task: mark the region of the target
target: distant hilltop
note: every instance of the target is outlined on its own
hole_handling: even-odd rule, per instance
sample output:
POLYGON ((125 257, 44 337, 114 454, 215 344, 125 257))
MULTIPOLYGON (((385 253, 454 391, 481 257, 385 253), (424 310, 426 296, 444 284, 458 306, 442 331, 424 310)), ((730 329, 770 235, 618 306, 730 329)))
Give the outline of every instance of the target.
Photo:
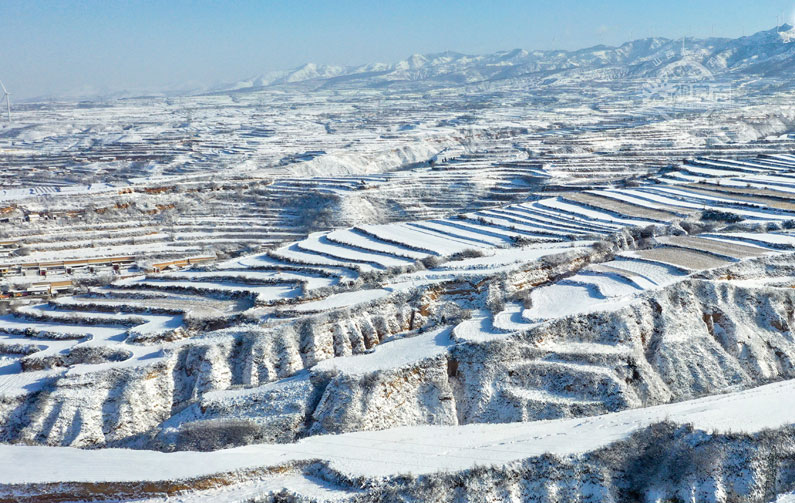
POLYGON ((416 54, 392 64, 374 63, 357 66, 344 66, 307 63, 291 70, 273 71, 235 82, 212 85, 193 83, 158 89, 117 90, 86 88, 59 95, 23 100, 30 102, 57 99, 80 100, 102 100, 148 96, 155 97, 255 91, 271 88, 288 88, 298 86, 304 90, 386 88, 417 90, 500 81, 511 79, 528 79, 535 83, 548 84, 621 78, 656 78, 672 65, 685 61, 712 75, 736 79, 759 77, 780 79, 786 83, 792 83, 795 64, 795 30, 789 23, 741 38, 673 39, 655 37, 631 41, 616 47, 600 45, 578 50, 529 50, 517 49, 482 55, 469 55, 451 51, 429 54, 416 54))
POLYGON ((625 43, 618 47, 598 46, 573 51, 557 50, 533 51, 517 49, 484 55, 468 55, 450 51, 432 54, 415 54, 394 64, 377 63, 358 66, 339 66, 308 63, 292 70, 273 72, 217 88, 216 91, 238 91, 296 84, 310 85, 316 88, 353 87, 381 87, 393 85, 453 85, 532 76, 552 79, 561 78, 592 78, 601 74, 628 77, 654 77, 666 66, 685 58, 716 74, 730 73, 791 79, 795 65, 795 29, 788 23, 773 29, 734 39, 725 38, 691 39, 644 38, 625 43))

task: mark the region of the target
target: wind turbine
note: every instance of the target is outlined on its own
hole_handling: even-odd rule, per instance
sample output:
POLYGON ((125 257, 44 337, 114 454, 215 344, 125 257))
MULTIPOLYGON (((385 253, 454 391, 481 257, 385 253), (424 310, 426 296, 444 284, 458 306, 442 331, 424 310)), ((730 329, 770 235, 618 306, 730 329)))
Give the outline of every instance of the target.
POLYGON ((4 97, 7 105, 7 115, 9 124, 11 122, 10 107, 10 100, 9 98, 10 94, 2 83, 1 81, 0 83, 0 89, 1 87, 3 92, 3 96, 0 100, 1 102, 4 97))

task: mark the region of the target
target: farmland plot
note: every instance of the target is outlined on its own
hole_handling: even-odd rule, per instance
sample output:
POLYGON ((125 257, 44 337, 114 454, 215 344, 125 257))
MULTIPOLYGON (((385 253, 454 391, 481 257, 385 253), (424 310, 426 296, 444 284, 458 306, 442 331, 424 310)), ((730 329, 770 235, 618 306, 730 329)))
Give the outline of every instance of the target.
MULTIPOLYGON (((2 310, 0 328, 0 499, 84 500, 179 499, 337 501, 437 500, 439 487, 477 501, 528 500, 530 494, 549 499, 625 501, 626 474, 654 452, 669 451, 683 476, 670 478, 661 465, 658 500, 678 501, 712 487, 711 496, 752 486, 791 490, 785 460, 790 458, 794 346, 792 339, 795 161, 795 138, 764 122, 772 136, 717 145, 705 142, 717 129, 739 135, 732 120, 661 120, 658 111, 633 101, 636 90, 610 89, 597 107, 583 101, 581 82, 560 76, 553 107, 530 100, 513 77, 497 84, 477 110, 444 87, 423 89, 422 98, 386 87, 371 93, 389 98, 375 105, 370 94, 346 88, 298 93, 269 89, 160 100, 133 99, 88 113, 50 105, 24 111, 27 127, 0 137, 0 158, 9 171, 0 175, 2 310), (129 131, 101 117, 112 112, 129 119, 129 131)), ((741 100, 735 113, 765 118, 766 107, 787 105, 784 93, 774 105, 741 100)))

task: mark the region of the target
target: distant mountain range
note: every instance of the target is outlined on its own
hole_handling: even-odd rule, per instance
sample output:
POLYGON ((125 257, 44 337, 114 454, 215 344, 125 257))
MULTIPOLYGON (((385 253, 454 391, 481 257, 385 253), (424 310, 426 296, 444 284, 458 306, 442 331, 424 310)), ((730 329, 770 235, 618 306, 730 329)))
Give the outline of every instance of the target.
POLYGON ((625 43, 617 47, 601 45, 573 51, 558 50, 530 51, 519 49, 484 55, 468 55, 450 51, 436 54, 413 55, 394 64, 376 63, 358 66, 339 66, 308 63, 291 70, 271 72, 237 82, 208 86, 193 84, 155 90, 106 90, 84 89, 59 96, 68 99, 112 99, 142 96, 167 96, 254 91, 269 88, 300 86, 305 89, 378 88, 403 87, 419 89, 470 84, 520 78, 539 79, 544 82, 657 77, 676 71, 700 72, 727 78, 764 77, 795 83, 795 29, 787 23, 772 29, 736 39, 723 38, 693 39, 646 38, 625 43))
POLYGON ((469 55, 453 52, 421 55, 417 54, 393 64, 378 63, 359 66, 334 66, 309 63, 288 71, 273 72, 215 89, 219 91, 253 90, 271 87, 300 84, 318 88, 351 87, 380 87, 400 85, 454 85, 526 77, 579 79, 618 78, 645 78, 661 76, 676 71, 708 73, 713 76, 751 76, 792 79, 795 74, 795 28, 787 24, 738 39, 721 38, 672 40, 664 38, 648 38, 629 42, 617 47, 599 46, 573 51, 529 51, 518 49, 485 55, 469 55))

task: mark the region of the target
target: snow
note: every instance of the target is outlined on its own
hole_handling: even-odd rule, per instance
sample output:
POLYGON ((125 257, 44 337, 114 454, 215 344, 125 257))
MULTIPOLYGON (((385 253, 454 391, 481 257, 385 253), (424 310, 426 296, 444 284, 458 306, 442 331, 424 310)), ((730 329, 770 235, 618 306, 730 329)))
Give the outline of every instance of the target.
MULTIPOLYGON (((671 206, 692 209, 703 209, 703 206, 697 204, 678 202, 674 200, 667 200, 661 197, 655 197, 647 193, 640 192, 632 193, 628 191, 611 190, 609 191, 595 191, 596 194, 600 194, 609 197, 625 202, 653 209, 668 210, 675 210, 679 208, 671 208, 671 206), (665 204, 669 201, 674 204, 665 204)), ((686 212, 679 210, 682 214, 686 212)))
POLYGON ((215 268, 219 271, 246 269, 256 270, 261 269, 267 269, 269 273, 275 270, 288 269, 300 269, 300 271, 293 271, 300 273, 319 273, 323 275, 331 276, 336 282, 339 278, 352 279, 356 277, 357 273, 336 263, 333 265, 319 265, 303 263, 299 263, 293 264, 292 262, 282 261, 264 254, 252 254, 216 264, 215 268))
POLYGON ((407 289, 446 281, 467 280, 479 280, 484 277, 514 271, 523 264, 529 264, 546 256, 554 255, 562 253, 581 251, 592 245, 593 241, 575 241, 568 243, 544 243, 518 247, 484 250, 485 256, 447 262, 440 266, 429 270, 401 274, 389 280, 389 287, 396 289, 407 289))
POLYGON ((226 281, 213 282, 207 281, 174 281, 155 279, 138 279, 121 283, 127 286, 139 286, 161 288, 175 288, 205 290, 230 293, 249 292, 257 295, 260 300, 267 301, 288 299, 297 297, 300 293, 300 289, 293 285, 253 285, 245 283, 237 283, 226 281))
POLYGON ((568 316, 577 313, 591 312, 597 310, 615 310, 621 308, 627 301, 620 302, 615 299, 606 297, 600 293, 598 286, 593 283, 560 283, 546 287, 541 287, 531 292, 532 307, 524 310, 522 317, 527 320, 533 322, 568 316))
POLYGON ((707 195, 682 189, 675 189, 668 187, 657 187, 653 190, 665 193, 667 195, 683 197, 690 201, 701 201, 708 205, 720 208, 721 210, 728 211, 747 218, 762 220, 784 220, 791 219, 792 215, 787 214, 781 210, 767 209, 766 205, 759 203, 752 203, 707 195), (755 206, 761 208, 757 210, 745 208, 751 206, 755 206), (743 206, 742 208, 736 206, 743 206))
POLYGON ((353 269, 360 269, 364 271, 376 271, 377 267, 366 263, 356 262, 341 258, 334 258, 302 250, 298 245, 298 242, 275 250, 274 254, 279 257, 283 257, 289 262, 312 265, 327 266, 336 266, 347 267, 353 269))
POLYGON ((752 244, 771 245, 781 245, 789 247, 795 247, 795 236, 783 234, 768 233, 733 232, 725 234, 705 234, 704 238, 711 238, 723 240, 735 240, 752 244))
POLYGON ((630 281, 626 277, 610 272, 598 272, 584 271, 568 278, 564 279, 565 283, 591 285, 596 286, 598 293, 604 297, 619 297, 629 295, 633 295, 642 292, 642 288, 630 281))
POLYGON ((656 224, 653 221, 641 219, 630 219, 617 217, 606 212, 600 211, 593 209, 561 199, 545 199, 537 202, 538 205, 554 210, 559 210, 576 215, 581 218, 587 221, 594 221, 605 224, 613 224, 617 227, 622 226, 644 226, 656 224))
POLYGON ((16 317, 12 315, 0 316, 0 330, 23 331, 29 328, 34 331, 45 332, 49 332, 74 336, 78 338, 85 337, 94 337, 104 339, 111 338, 125 332, 126 328, 120 326, 104 325, 90 325, 68 324, 56 322, 44 321, 35 321, 16 317))
POLYGON ((365 262, 374 263, 384 268, 405 266, 414 262, 407 258, 398 257, 384 254, 364 252, 349 248, 344 245, 337 245, 328 241, 325 237, 325 233, 316 233, 311 235, 306 239, 298 242, 298 246, 303 249, 327 255, 344 260, 348 260, 356 262, 365 262))
MULTIPOLYGON (((57 193, 64 195, 74 195, 93 194, 119 191, 119 187, 124 187, 128 185, 127 183, 118 185, 104 184, 78 185, 58 188, 57 193)), ((0 190, 0 201, 6 202, 17 201, 32 197, 41 195, 49 192, 43 187, 28 187, 22 188, 6 189, 0 190)))
POLYGON ((490 247, 505 245, 509 240, 504 237, 486 234, 470 227, 464 224, 453 221, 426 221, 421 223, 409 223, 413 227, 419 229, 423 232, 429 232, 437 235, 448 236, 453 239, 471 243, 475 246, 481 247, 485 246, 490 247))
POLYGON ((205 279, 230 280, 243 279, 251 281, 260 281, 267 282, 271 281, 292 283, 297 282, 305 282, 308 289, 314 289, 331 286, 337 283, 337 279, 308 273, 281 271, 260 271, 244 269, 223 269, 216 271, 176 271, 167 273, 161 276, 167 278, 184 278, 193 281, 205 279))
MULTIPOLYGON (((697 203, 689 202, 678 199, 657 194, 647 189, 637 189, 635 190, 629 189, 623 192, 623 193, 638 200, 643 199, 660 203, 666 205, 675 206, 692 209, 702 210, 707 208, 706 203, 697 203)), ((611 191, 616 194, 620 192, 617 191, 611 191)))
POLYGON ((453 338, 458 341, 484 342, 498 339, 505 336, 505 332, 501 330, 503 327, 497 327, 489 311, 481 309, 472 314, 471 318, 463 321, 455 326, 453 330, 453 338))
POLYGON ((604 231, 613 229, 613 225, 579 219, 572 216, 537 206, 534 203, 528 204, 523 203, 507 207, 504 212, 518 217, 527 219, 531 222, 543 224, 545 228, 550 226, 554 229, 564 230, 597 231, 604 231))
POLYGON ((684 271, 665 264, 627 258, 618 258, 618 259, 604 263, 604 265, 619 269, 622 269, 645 278, 652 283, 659 286, 664 286, 672 283, 683 276, 688 275, 684 271))
POLYGON ((664 247, 631 251, 622 253, 621 257, 636 258, 644 260, 656 262, 661 262, 677 268, 689 270, 697 270, 710 269, 727 265, 730 261, 711 254, 694 250, 689 250, 680 248, 664 247))
POLYGON ((451 334, 451 328, 444 327, 410 337, 406 337, 378 345, 372 353, 324 360, 314 367, 316 371, 336 371, 354 375, 359 375, 388 369, 397 368, 440 355, 446 354, 448 347, 452 345, 451 334))
POLYGON ((709 239, 703 239, 699 236, 695 237, 673 236, 665 236, 657 239, 659 243, 691 250, 701 251, 731 259, 738 259, 759 256, 766 254, 775 253, 771 250, 755 246, 748 246, 738 243, 727 243, 719 240, 709 239))
POLYGON ((666 420, 714 433, 723 432, 755 433, 792 424, 792 409, 781 404, 795 403, 795 381, 789 380, 744 391, 670 404, 622 411, 593 417, 504 424, 478 424, 459 426, 414 426, 374 432, 360 432, 310 437, 293 444, 259 444, 211 452, 184 452, 164 453, 151 451, 118 449, 82 450, 74 448, 6 445, 0 445, 0 482, 7 484, 70 482, 108 482, 177 480, 256 467, 277 466, 297 460, 319 459, 328 461, 333 468, 349 475, 378 478, 411 473, 416 475, 447 471, 457 471, 476 466, 500 465, 548 453, 563 456, 585 453, 626 438, 634 432, 649 425, 666 420))
POLYGON ((176 252, 194 256, 202 250, 198 245, 187 243, 155 243, 130 244, 111 246, 99 246, 95 247, 83 246, 73 249, 46 251, 37 251, 23 257, 15 257, 2 262, 10 264, 20 264, 42 262, 52 262, 69 260, 116 257, 124 257, 142 253, 161 253, 176 252))
MULTIPOLYGON (((224 486, 208 490, 189 493, 184 492, 168 496, 169 503, 199 503, 210 501, 217 503, 237 503, 248 500, 255 500, 266 494, 277 493, 283 491, 294 492, 330 502, 346 499, 359 490, 348 488, 343 490, 321 479, 303 474, 298 473, 294 474, 287 474, 265 476, 228 486, 224 486)), ((163 500, 159 498, 135 500, 139 503, 158 502, 163 500)))
POLYGON ((348 229, 344 230, 336 230, 329 233, 326 236, 329 240, 346 244, 357 247, 375 251, 376 252, 407 257, 415 260, 427 257, 427 253, 418 252, 413 250, 384 242, 377 241, 365 235, 360 234, 348 229))
POLYGON ((518 331, 529 327, 528 322, 522 318, 522 313, 524 310, 524 305, 516 302, 506 303, 505 308, 494 316, 492 323, 493 327, 499 330, 508 331, 518 331))
MULTIPOLYGON (((119 326, 86 324, 80 325, 51 321, 34 321, 18 318, 12 315, 0 316, 0 344, 17 344, 38 348, 33 354, 38 358, 64 354, 76 347, 112 348, 129 354, 121 361, 93 364, 76 364, 67 369, 22 372, 18 362, 11 362, 0 369, 0 390, 6 396, 25 394, 35 390, 45 384, 47 377, 60 374, 74 375, 93 372, 110 367, 129 367, 151 364, 154 359, 162 358, 164 354, 159 349, 126 343, 128 328, 119 326), (18 331, 28 329, 41 333, 34 337, 14 335, 1 330, 18 331), (66 339, 53 339, 42 334, 66 335, 74 338, 66 339)), ((136 315, 97 313, 102 316, 121 321, 132 319, 140 319, 145 322, 128 330, 146 334, 154 334, 175 329, 182 325, 182 316, 136 315)), ((92 313, 79 311, 77 316, 90 317, 92 313)), ((46 306, 37 306, 39 311, 47 314, 46 306)))
POLYGON ((547 239, 551 239, 548 233, 564 231, 574 234, 582 234, 584 230, 572 228, 567 228, 560 225, 552 224, 553 225, 540 224, 536 221, 530 219, 513 213, 510 215, 504 215, 497 212, 485 211, 472 216, 479 218, 492 225, 499 226, 504 226, 521 233, 525 233, 547 239))
POLYGON ((480 247, 470 242, 458 240, 448 237, 439 236, 435 234, 401 224, 393 224, 391 225, 377 226, 363 225, 361 228, 381 239, 391 242, 396 242, 417 249, 427 250, 438 255, 451 255, 465 250, 480 247))
POLYGON ((484 257, 476 257, 448 262, 439 267, 439 271, 476 271, 482 269, 489 269, 512 264, 532 262, 546 256, 583 250, 592 245, 594 241, 573 241, 565 244, 554 243, 489 250, 484 257))
MULTIPOLYGON (((400 63, 342 67, 311 65, 246 80, 207 95, 109 100, 99 103, 42 103, 18 109, 14 127, 0 126, 2 230, 19 245, 0 243, 4 264, 126 255, 140 268, 197 255, 225 258, 182 270, 138 274, 133 264, 117 273, 48 271, 47 279, 74 280, 76 297, 14 297, 12 314, 0 318, 0 429, 9 445, 0 445, 0 480, 169 480, 244 468, 320 459, 351 476, 387 477, 509 462, 546 452, 576 456, 668 417, 716 431, 791 424, 792 382, 724 396, 718 394, 792 377, 780 360, 795 351, 788 333, 793 233, 760 231, 795 216, 786 194, 795 192, 793 118, 781 35, 768 31, 749 41, 692 42, 721 78, 735 83, 731 107, 696 109, 680 118, 641 97, 656 60, 679 48, 676 41, 660 39, 573 52, 516 51, 480 56, 454 54, 416 55, 400 63), (747 220, 703 236, 694 222, 665 225, 710 207, 734 213, 747 220), (229 449, 256 438, 285 442, 229 449), (707 394, 713 398, 640 408, 707 394), (88 452, 41 444, 95 448, 88 452), (162 451, 105 449, 111 445, 162 451)), ((216 478, 232 485, 167 496, 182 501, 260 498, 284 488, 325 502, 357 492, 285 465, 282 471, 216 478)), ((27 287, 33 276, 3 267, 3 285, 27 287)))
POLYGON ((738 171, 732 170, 723 170, 714 168, 700 167, 686 164, 684 168, 688 171, 696 175, 702 176, 715 177, 730 177, 738 175, 738 171))
MULTIPOLYGON (((505 312, 499 314, 499 321, 495 320, 495 326, 502 328, 522 329, 521 323, 532 323, 584 313, 617 310, 631 302, 640 294, 649 290, 669 285, 680 279, 686 277, 687 273, 671 266, 632 258, 625 256, 612 261, 590 265, 577 274, 565 278, 552 284, 538 287, 530 292, 531 307, 521 310, 521 320, 517 318, 518 305, 507 306, 505 312)), ((661 252, 662 249, 634 251, 635 257, 643 252, 661 252)))
POLYGON ((334 294, 322 299, 289 306, 284 309, 288 310, 303 313, 317 312, 354 306, 360 304, 375 301, 389 294, 391 290, 383 289, 365 289, 363 290, 334 294))

